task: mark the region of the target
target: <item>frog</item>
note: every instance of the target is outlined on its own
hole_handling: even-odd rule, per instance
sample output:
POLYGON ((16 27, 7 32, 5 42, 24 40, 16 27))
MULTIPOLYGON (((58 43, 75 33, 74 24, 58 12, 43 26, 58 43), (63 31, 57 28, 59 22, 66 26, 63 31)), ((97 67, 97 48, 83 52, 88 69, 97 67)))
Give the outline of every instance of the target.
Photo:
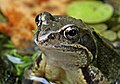
POLYGON ((37 27, 37 31, 34 37, 34 41, 40 49, 40 53, 38 57, 33 62, 25 72, 23 76, 23 84, 119 84, 120 82, 120 55, 115 51, 114 47, 101 36, 97 33, 95 32, 93 28, 92 28, 81 20, 82 19, 77 19, 70 16, 64 15, 53 15, 48 12, 45 12, 38 14, 35 19, 35 20, 37 27))

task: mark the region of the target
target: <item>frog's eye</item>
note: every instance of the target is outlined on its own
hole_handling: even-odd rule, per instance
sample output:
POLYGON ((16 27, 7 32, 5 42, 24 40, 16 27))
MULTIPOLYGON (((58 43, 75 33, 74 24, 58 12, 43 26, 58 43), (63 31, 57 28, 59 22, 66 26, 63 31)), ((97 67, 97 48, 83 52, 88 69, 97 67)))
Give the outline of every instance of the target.
POLYGON ((41 16, 42 15, 37 15, 35 19, 35 21, 38 27, 40 27, 42 23, 41 16))
POLYGON ((74 40, 78 38, 78 28, 75 26, 70 26, 66 28, 64 32, 64 37, 70 40, 74 40))

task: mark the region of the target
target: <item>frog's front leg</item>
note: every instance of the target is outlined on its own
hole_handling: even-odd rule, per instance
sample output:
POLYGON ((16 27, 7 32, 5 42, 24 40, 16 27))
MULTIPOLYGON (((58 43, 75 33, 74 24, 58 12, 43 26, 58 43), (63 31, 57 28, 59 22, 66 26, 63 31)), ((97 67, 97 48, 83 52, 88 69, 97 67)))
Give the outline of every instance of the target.
POLYGON ((81 68, 84 76, 85 81, 86 79, 87 84, 110 84, 110 81, 109 83, 106 77, 105 79, 105 77, 102 73, 98 68, 91 65, 87 67, 81 68))
MULTIPOLYGON (((39 57, 34 61, 31 65, 25 72, 23 78, 22 84, 38 84, 39 82, 39 84, 43 82, 47 82, 45 83, 47 84, 48 81, 47 80, 43 78, 45 74, 46 60, 45 56, 43 55, 45 54, 40 53, 39 57)), ((48 84, 49 84, 49 83, 48 82, 48 84)))
POLYGON ((84 77, 81 69, 75 70, 74 71, 70 70, 66 70, 60 67, 55 66, 51 65, 47 65, 46 68, 45 72, 46 70, 45 76, 48 80, 52 81, 57 84, 87 84, 86 81, 85 79, 84 81, 84 77))
MULTIPOLYGON (((40 55, 33 63, 26 71, 24 75, 23 82, 23 84, 29 84, 27 83, 32 84, 54 84, 55 83, 56 84, 64 84, 60 81, 63 79, 64 79, 65 75, 64 77, 65 73, 65 71, 61 68, 56 66, 47 64, 47 61, 45 55, 41 53, 40 55), (51 82, 55 82, 53 83, 51 82)), ((70 83, 65 83, 68 84, 70 83)))
POLYGON ((47 59, 46 61, 46 65, 44 70, 45 74, 44 77, 48 80, 54 82, 56 84, 87 84, 86 81, 85 79, 84 81, 84 77, 81 69, 79 68, 75 68, 75 67, 74 65, 73 69, 68 68, 64 68, 61 64, 61 67, 58 62, 58 65, 57 62, 51 62, 53 63, 47 62, 47 59))
POLYGON ((58 84, 86 84, 86 83, 83 79, 85 78, 81 75, 83 75, 81 71, 82 70, 77 70, 73 71, 69 70, 66 70, 61 67, 57 66, 57 64, 53 65, 55 64, 51 65, 53 64, 48 64, 45 56, 43 55, 45 54, 41 54, 35 61, 36 62, 33 62, 32 66, 26 70, 25 74, 24 75, 24 80, 23 84, 29 84, 27 83, 32 84, 39 84, 37 83, 41 84, 40 83, 44 84, 42 83, 47 84, 55 84, 53 83, 58 84))
POLYGON ((56 66, 58 65, 54 63, 52 64, 48 63, 45 55, 43 53, 40 58, 39 56, 36 60, 34 64, 34 68, 32 68, 33 77, 34 76, 41 78, 41 77, 45 78, 50 82, 48 83, 52 82, 56 84, 85 84, 83 83, 77 83, 79 82, 79 78, 75 75, 79 73, 76 72, 75 74, 73 71, 66 70, 59 66, 56 66))

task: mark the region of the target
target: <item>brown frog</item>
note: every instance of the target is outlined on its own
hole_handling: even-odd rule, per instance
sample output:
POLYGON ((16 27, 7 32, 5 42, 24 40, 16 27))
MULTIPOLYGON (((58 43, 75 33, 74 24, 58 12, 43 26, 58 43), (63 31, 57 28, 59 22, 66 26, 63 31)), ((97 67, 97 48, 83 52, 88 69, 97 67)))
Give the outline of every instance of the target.
POLYGON ((120 55, 114 50, 112 46, 108 43, 91 28, 79 19, 76 19, 72 17, 68 16, 53 16, 49 13, 48 12, 44 12, 36 16, 35 20, 38 27, 38 31, 35 35, 35 43, 40 47, 41 51, 40 55, 26 71, 24 75, 24 77, 23 84, 119 84, 120 82, 120 55))

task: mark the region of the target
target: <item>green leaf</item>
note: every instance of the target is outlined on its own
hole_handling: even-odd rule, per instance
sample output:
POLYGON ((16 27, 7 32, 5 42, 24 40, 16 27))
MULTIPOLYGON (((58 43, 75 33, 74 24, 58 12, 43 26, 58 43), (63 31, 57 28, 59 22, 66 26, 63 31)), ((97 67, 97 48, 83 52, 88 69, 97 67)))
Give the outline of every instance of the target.
POLYGON ((106 28, 108 28, 106 24, 93 24, 95 25, 90 25, 93 29, 94 27, 94 30, 98 33, 100 33, 106 30, 108 29, 106 28))
POLYGON ((32 31, 35 35, 38 31, 37 28, 36 30, 32 30, 32 31))
POLYGON ((15 48, 15 46, 11 44, 5 44, 4 47, 6 48, 10 48, 8 49, 12 48, 11 49, 15 48))
POLYGON ((108 30, 103 32, 99 35, 101 35, 105 38, 111 41, 113 41, 117 39, 117 35, 116 32, 115 32, 111 30, 108 30))
POLYGON ((89 23, 97 23, 104 22, 111 18, 111 16, 112 16, 114 11, 112 6, 108 4, 103 3, 100 1, 76 1, 72 3, 68 6, 67 13, 67 14, 78 19, 82 19, 84 22, 89 23))
POLYGON ((32 60, 33 60, 38 56, 40 52, 35 52, 32 56, 32 60))

